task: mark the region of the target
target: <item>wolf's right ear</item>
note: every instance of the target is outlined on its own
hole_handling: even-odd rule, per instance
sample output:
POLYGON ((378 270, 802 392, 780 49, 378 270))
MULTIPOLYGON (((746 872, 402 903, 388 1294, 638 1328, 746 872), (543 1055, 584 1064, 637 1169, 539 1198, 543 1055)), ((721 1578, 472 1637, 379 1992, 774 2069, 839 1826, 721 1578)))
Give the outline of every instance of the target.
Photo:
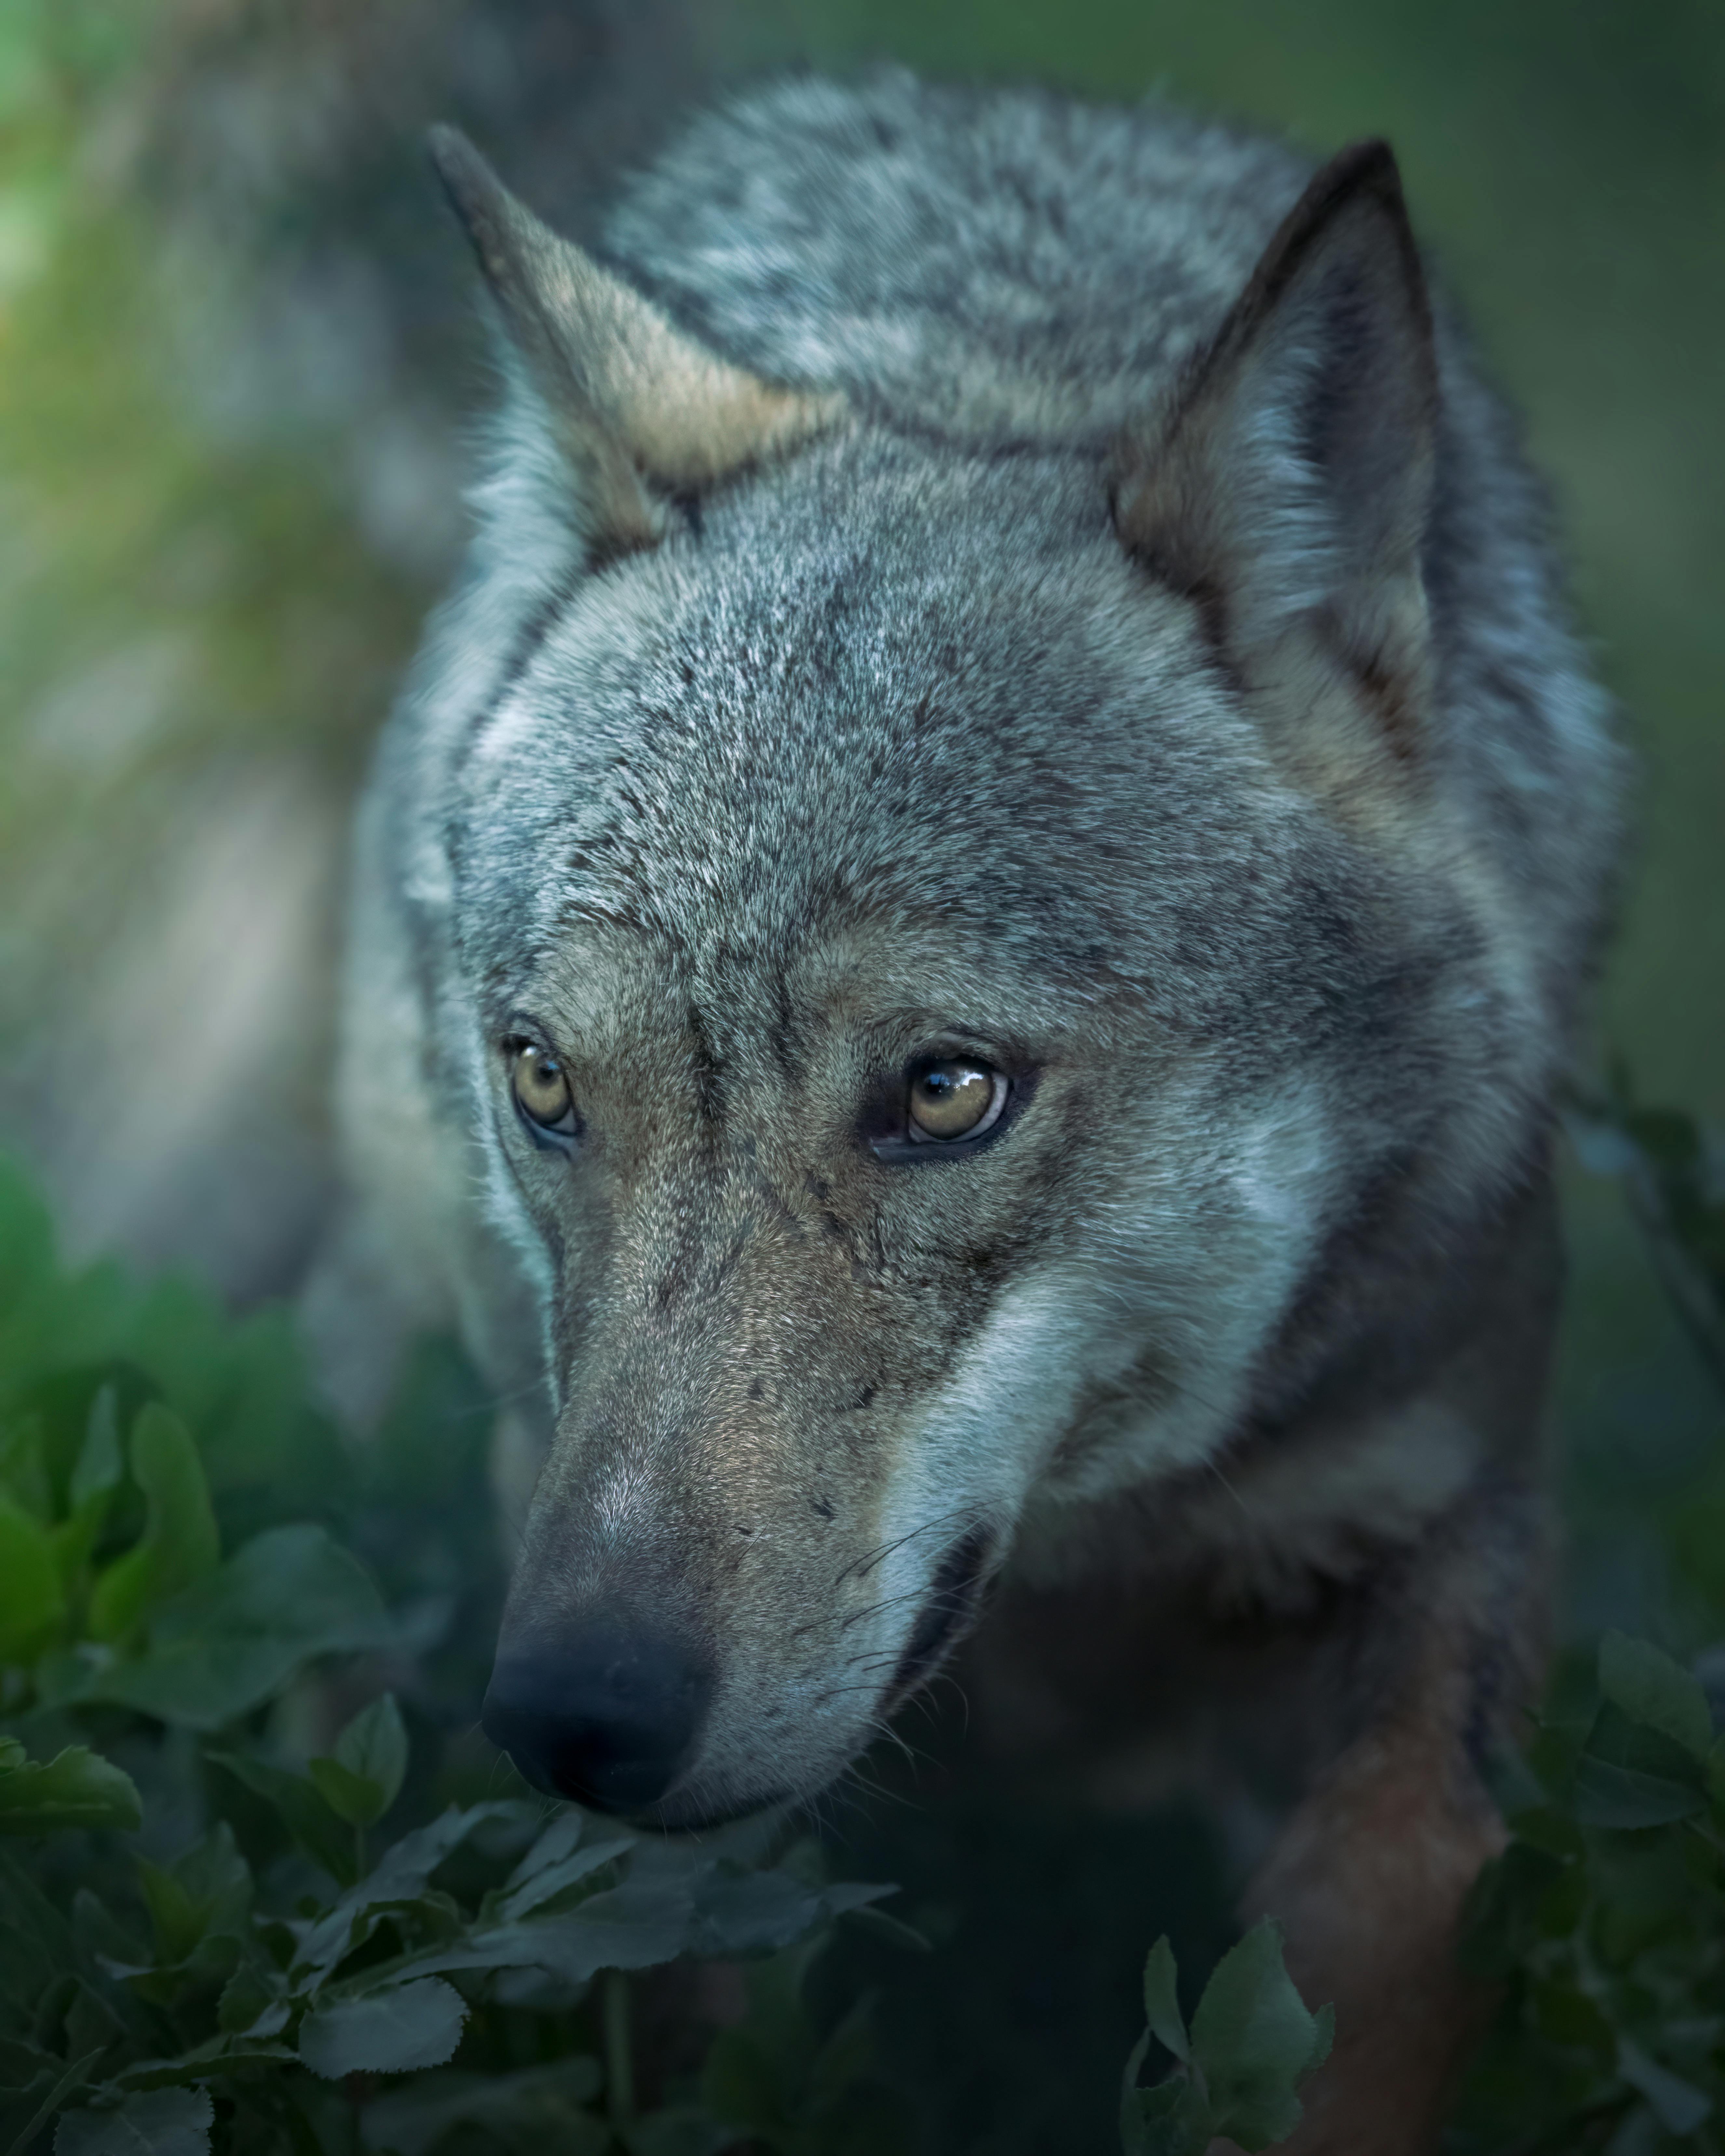
POLYGON ((676 330, 660 310, 542 223, 508 192, 483 157, 459 131, 439 125, 429 132, 429 151, 531 382, 550 417, 558 448, 571 467, 581 528, 594 558, 602 560, 656 543, 664 526, 663 496, 697 493, 736 472, 788 450, 836 423, 846 408, 842 397, 775 387, 722 360, 676 330))
POLYGON ((1195 601, 1221 656, 1243 683, 1296 718, 1336 705, 1317 691, 1323 677, 1348 679, 1374 713, 1377 740, 1400 760, 1416 760, 1431 667, 1421 556, 1433 489, 1439 384, 1430 305, 1393 157, 1386 143, 1369 141, 1343 151, 1318 172, 1278 230, 1220 331, 1151 424, 1132 430, 1118 449, 1114 504, 1121 540, 1159 578, 1195 601))

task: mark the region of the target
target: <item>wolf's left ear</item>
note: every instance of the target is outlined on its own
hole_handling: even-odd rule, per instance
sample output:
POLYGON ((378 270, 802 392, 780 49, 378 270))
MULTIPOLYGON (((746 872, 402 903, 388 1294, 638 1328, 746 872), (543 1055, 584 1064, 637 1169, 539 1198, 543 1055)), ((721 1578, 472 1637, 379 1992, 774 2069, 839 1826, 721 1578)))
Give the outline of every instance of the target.
POLYGON ((843 398, 773 386, 718 357, 676 329, 658 308, 542 223, 508 192, 483 157, 457 129, 432 128, 428 146, 526 374, 551 419, 557 446, 571 471, 576 512, 593 555, 600 560, 655 543, 664 528, 663 496, 696 493, 748 466, 786 451, 835 423, 845 409, 843 398))
POLYGON ((1151 426, 1133 429, 1120 445, 1114 507, 1121 539, 1157 578, 1194 599, 1224 660, 1250 689, 1290 688, 1302 709, 1309 705, 1315 658, 1363 690, 1393 752, 1413 756, 1430 674, 1429 628, 1420 557, 1432 497, 1438 385, 1430 303, 1393 157, 1386 143, 1372 141, 1343 151, 1317 174, 1278 230, 1220 331, 1151 426))

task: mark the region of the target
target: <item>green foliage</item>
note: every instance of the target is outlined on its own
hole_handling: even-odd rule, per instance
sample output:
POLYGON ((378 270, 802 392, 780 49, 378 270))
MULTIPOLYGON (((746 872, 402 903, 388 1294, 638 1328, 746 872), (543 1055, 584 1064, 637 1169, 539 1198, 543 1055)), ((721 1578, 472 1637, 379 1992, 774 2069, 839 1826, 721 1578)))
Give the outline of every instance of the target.
POLYGON ((747 2136, 751 2145, 777 2156, 846 2156, 846 2152, 903 2148, 911 2138, 899 2101, 873 2077, 869 1999, 862 1999, 829 2032, 819 2031, 804 2003, 804 1987, 812 1963, 826 1943, 819 1934, 804 1944, 750 1968, 747 1977, 749 2012, 742 2025, 721 2032, 709 2051, 701 2084, 705 2112, 719 2125, 747 2136))
POLYGON ((480 1481, 485 1425, 471 1386, 444 1357, 420 1363, 367 1467, 325 1450, 324 1522, 261 1517, 257 1496, 277 1466, 285 1511, 304 1486, 282 1452, 329 1436, 300 1393, 280 1394, 296 1368, 270 1325, 230 1326, 185 1290, 139 1293, 110 1271, 62 1272, 39 1208, 17 1173, 0 1169, 0 1829, 15 1855, 0 1853, 0 2148, 13 2156, 303 2152, 359 2147, 413 2156, 442 2144, 711 2156, 739 2140, 807 2156, 855 2156, 896 2145, 868 2081, 859 2020, 823 2036, 800 2005, 801 1958, 781 1957, 889 1889, 825 1883, 804 1861, 776 1864, 758 1827, 670 1844, 515 1794, 463 1795, 502 1763, 462 1756, 475 1695, 464 1648, 440 1648, 457 1600, 448 1584, 491 1573, 484 1509, 467 1504, 438 1532, 418 1522, 424 1502, 480 1481), (637 2105, 627 1972, 714 1957, 751 1961, 752 2017, 723 2039, 703 2090, 691 2076, 637 2105), (337 1681, 374 1695, 298 1764, 281 1741, 292 1718, 325 1716, 337 1681), (382 1650, 405 1676, 407 1707, 357 1657, 382 1650), (403 1601, 393 1614, 350 1543, 371 1550, 403 1601), (465 1684, 459 1711, 438 1722, 440 1698, 465 1684))
MULTIPOLYGON (((225 1339, 216 1314, 180 1290, 138 1297, 106 1269, 68 1278, 56 1271, 44 1222, 20 1178, 0 1163, 0 1700, 9 1711, 120 1706, 190 1728, 215 1728, 258 1707, 319 1655, 387 1645, 393 1629, 364 1570, 316 1523, 275 1526, 250 1537, 223 1563, 210 1466, 241 1484, 248 1479, 236 1418, 284 1369, 271 1327, 239 1328, 239 1343, 225 1339), (206 1342, 214 1347, 208 1368, 194 1353, 206 1342)), ((303 1435, 317 1454, 329 1434, 308 1411, 286 1415, 272 1402, 258 1432, 267 1459, 303 1435)), ((297 1477, 282 1476, 290 1500, 297 1477)))
POLYGON ((1627 1070, 1620 1065, 1615 1069, 1610 1094, 1576 1106, 1570 1116, 1570 1132, 1585 1163, 1598 1172, 1620 1177, 1676 1312, 1720 1386, 1725 1389, 1725 1173, 1693 1117, 1671 1109, 1643 1107, 1635 1102, 1627 1070))
POLYGON ((15 1738, 0 1735, 0 1834, 32 1835, 56 1831, 64 1828, 136 1830, 141 1823, 141 1804, 136 1785, 124 1771, 83 1747, 67 1747, 47 1762, 30 1762, 22 1743, 15 1738))
POLYGON ((358 1830, 376 1825, 398 1795, 408 1763, 407 1732, 393 1695, 387 1694, 354 1719, 341 1733, 331 1756, 313 1758, 309 1763, 310 1779, 332 1811, 345 1822, 358 1830))
MULTIPOLYGON (((1525 1758, 1505 1766, 1502 1801, 1511 1839, 1476 1886, 1467 1926, 1466 1962, 1496 1993, 1496 2012, 1467 2078, 1448 2144, 1452 2156, 1561 2156, 1597 2148, 1615 2156, 1717 2150, 1725 2116, 1725 1739, 1716 1736, 1707 1692, 1693 1672, 1654 1645, 1609 1632, 1596 1650, 1563 1657, 1525 1758)), ((1624 1179, 1674 1303, 1715 1374, 1725 1381, 1725 1188, 1700 1132, 1686 1116, 1635 1106, 1620 1074, 1613 1096, 1577 1114, 1573 1127, 1587 1163, 1624 1179)), ((1690 1567, 1697 1586, 1718 1576, 1717 1543, 1690 1567)), ((1717 1529, 1720 1499, 1709 1489, 1689 1510, 1717 1529)), ((1672 1537, 1681 1566, 1686 1542, 1672 1537)))
POLYGON ((1709 2149, 1725 2088, 1725 1777, 1703 1688, 1686 1671, 1647 1644, 1608 1635, 1592 1671, 1573 1663, 1563 1671, 1522 1768, 1505 1791, 1511 1842, 1476 1884, 1467 1928, 1466 1964, 1498 1990, 1498 2008, 1466 2089, 1451 2141, 1455 2152, 1709 2149))
POLYGON ((91 1639, 111 1642, 131 1637, 151 1609, 213 1572, 219 1563, 219 1538, 201 1460, 186 1425, 157 1403, 151 1402, 140 1412, 133 1430, 130 1454, 131 1476, 146 1505, 145 1529, 133 1547, 104 1568, 90 1587, 86 1625, 91 1639))
POLYGON ((1286 1971, 1279 1928, 1267 1917, 1251 1929, 1216 1965, 1188 2027, 1179 2008, 1174 1953, 1166 1937, 1155 1943, 1146 1962, 1143 1986, 1147 2029, 1127 2061, 1122 2095, 1121 2138, 1127 2156, 1202 2156, 1215 2137, 1228 2137, 1245 2151, 1257 2152, 1286 2140, 1301 2122, 1298 2087, 1328 2056, 1333 2036, 1333 2009, 1309 2012, 1286 1971), (1173 2067, 1168 2077, 1150 2089, 1138 2087, 1138 2076, 1153 2042, 1173 2056, 1173 2067))

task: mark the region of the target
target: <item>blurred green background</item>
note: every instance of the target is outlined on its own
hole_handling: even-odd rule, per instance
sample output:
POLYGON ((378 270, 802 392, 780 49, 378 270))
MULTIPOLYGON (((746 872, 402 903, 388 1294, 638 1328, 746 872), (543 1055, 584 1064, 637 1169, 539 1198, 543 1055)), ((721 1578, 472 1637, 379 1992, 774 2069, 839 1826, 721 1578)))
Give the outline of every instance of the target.
MULTIPOLYGON (((589 229, 609 169, 644 155, 692 97, 752 69, 896 59, 943 76, 1035 78, 1122 100, 1150 90, 1286 132, 1318 154, 1367 132, 1394 140, 1418 222, 1469 311, 1553 488, 1580 616, 1641 760, 1637 834, 1601 1002, 1601 1038, 1628 1060, 1640 1095, 1725 1117, 1725 5, 1709 0, 0 0, 0 1141, 25 1152, 50 1188, 71 1246, 201 1270, 239 1301, 291 1291, 332 1188, 325 1099, 347 805, 398 670, 459 544, 464 418, 488 393, 466 264, 424 170, 419 134, 437 116, 465 124, 524 195, 578 233, 589 229)), ((1132 2029, 1127 1987, 1154 1902, 1206 1958, 1215 1945, 1214 1854, 1200 1822, 1170 1826, 1153 1861, 1124 1827, 1002 1820, 927 1770, 906 1807, 859 1804, 841 1830, 907 1878, 930 1922, 968 1937, 970 1982, 894 1983, 893 2039, 903 2060, 973 2061, 947 2092, 976 2148, 1060 2147, 1060 2080, 1103 2090, 1132 2029)), ((1725 1537, 1719 1409, 1657 1291, 1617 1189, 1566 1170, 1574 1273, 1558 1396, 1574 1623, 1624 1622, 1692 1648, 1718 1627, 1699 1577, 1725 1537)))

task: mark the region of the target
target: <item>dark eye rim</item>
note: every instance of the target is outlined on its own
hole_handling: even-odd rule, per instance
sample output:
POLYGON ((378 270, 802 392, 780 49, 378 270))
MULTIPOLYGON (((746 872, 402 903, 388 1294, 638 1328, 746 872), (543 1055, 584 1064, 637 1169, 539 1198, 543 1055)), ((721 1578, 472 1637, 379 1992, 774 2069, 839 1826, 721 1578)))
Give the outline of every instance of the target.
POLYGON ((555 1124, 545 1124, 531 1116, 521 1098, 514 1081, 514 1067, 525 1050, 534 1049, 567 1069, 565 1060, 537 1034, 515 1033, 506 1037, 501 1045, 504 1060, 504 1082, 516 1122, 537 1150, 553 1152, 566 1158, 573 1154, 583 1129, 572 1098, 564 1116, 555 1124))
POLYGON ((1035 1092, 1038 1074, 1033 1068, 1015 1068, 993 1057, 960 1049, 948 1049, 916 1056, 905 1067, 901 1095, 902 1105, 894 1129, 868 1137, 868 1150, 877 1162, 893 1168, 936 1166, 972 1158, 1002 1141, 1014 1127, 1035 1092), (978 1133, 948 1139, 910 1135, 909 1090, 916 1072, 933 1064, 973 1060, 1004 1081, 1005 1094, 992 1121, 978 1133))

